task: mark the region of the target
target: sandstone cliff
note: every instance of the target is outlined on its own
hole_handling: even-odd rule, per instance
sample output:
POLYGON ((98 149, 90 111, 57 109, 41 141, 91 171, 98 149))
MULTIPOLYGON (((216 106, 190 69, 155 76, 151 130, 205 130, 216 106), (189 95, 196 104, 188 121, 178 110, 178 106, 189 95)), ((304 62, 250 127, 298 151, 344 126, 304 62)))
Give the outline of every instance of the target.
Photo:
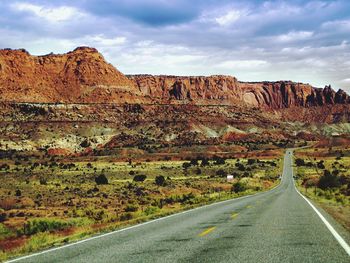
POLYGON ((66 54, 60 55, 51 54, 43 56, 31 56, 26 50, 9 50, 11 49, 0 50, 0 97, 2 101, 29 102, 111 102, 109 101, 122 102, 134 99, 134 94, 137 93, 132 82, 110 64, 106 62, 101 54, 95 48, 80 47, 66 54))
POLYGON ((196 104, 235 105, 275 109, 288 108, 298 106, 305 107, 344 104, 350 104, 350 97, 342 90, 335 92, 329 85, 323 89, 315 88, 307 84, 297 83, 289 81, 265 82, 258 82, 254 83, 240 82, 232 76, 199 76, 191 77, 139 75, 125 76, 110 64, 107 63, 103 57, 96 49, 87 47, 79 47, 73 51, 60 55, 51 54, 43 56, 33 56, 24 50, 12 50, 8 49, 0 50, 0 101, 51 103, 57 102, 70 103, 135 103, 196 104))
POLYGON ((350 103, 350 97, 342 90, 335 92, 329 85, 323 89, 315 88, 308 84, 297 83, 289 81, 265 82, 258 82, 254 83, 240 82, 235 78, 230 76, 188 77, 140 75, 129 76, 138 88, 140 92, 153 98, 175 102, 178 101, 198 102, 206 104, 246 104, 250 106, 265 107, 274 109, 287 108, 295 106, 307 107, 350 103))

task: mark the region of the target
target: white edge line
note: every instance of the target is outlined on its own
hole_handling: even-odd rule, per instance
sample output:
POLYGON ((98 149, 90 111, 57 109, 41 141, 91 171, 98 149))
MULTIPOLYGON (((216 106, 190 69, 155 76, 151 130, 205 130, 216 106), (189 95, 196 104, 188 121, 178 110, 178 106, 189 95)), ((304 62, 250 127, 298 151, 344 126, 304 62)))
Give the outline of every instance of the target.
POLYGON ((65 245, 52 248, 39 252, 24 256, 16 258, 4 262, 7 263, 16 262, 22 260, 37 256, 51 252, 69 247, 90 241, 96 239, 104 237, 129 230, 135 228, 139 227, 155 222, 166 219, 172 217, 187 213, 192 212, 198 209, 202 209, 211 206, 213 206, 221 204, 228 202, 232 202, 238 200, 243 199, 270 192, 274 190, 281 185, 281 181, 280 179, 280 183, 271 189, 267 191, 261 192, 236 198, 226 200, 212 203, 207 205, 201 206, 191 209, 187 210, 177 213, 162 217, 142 223, 117 230, 103 234, 98 235, 78 241, 68 244, 65 245))
MULTIPOLYGON (((295 189, 300 196, 307 202, 320 218, 334 237, 343 248, 350 257, 350 247, 346 242, 340 235, 326 219, 311 202, 302 194, 300 192, 296 187, 294 177, 293 180, 295 189)), ((292 177, 294 173, 293 170, 293 165, 292 167, 292 177)))

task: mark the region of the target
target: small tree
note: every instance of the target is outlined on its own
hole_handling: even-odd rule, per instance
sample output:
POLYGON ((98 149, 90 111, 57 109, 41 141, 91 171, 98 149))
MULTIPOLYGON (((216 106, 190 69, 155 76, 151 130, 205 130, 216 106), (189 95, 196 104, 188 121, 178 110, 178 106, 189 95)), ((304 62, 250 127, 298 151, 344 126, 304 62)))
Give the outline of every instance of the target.
POLYGON ((140 175, 135 175, 133 179, 133 181, 138 182, 142 182, 146 180, 147 176, 142 174, 140 175))
POLYGON ((156 176, 155 181, 156 185, 160 186, 164 186, 166 182, 165 177, 161 175, 160 176, 156 176))
POLYGON ((194 166, 198 165, 198 159, 191 159, 190 162, 191 165, 194 166))
POLYGON ((232 186, 231 190, 234 192, 239 193, 237 192, 242 192, 246 190, 247 190, 246 184, 242 183, 244 182, 239 181, 235 183, 232 186))
POLYGON ((216 175, 221 177, 225 177, 227 174, 227 172, 222 169, 220 169, 216 171, 216 175))
POLYGON ((321 169, 325 169, 324 161, 322 160, 317 163, 317 167, 321 169))
POLYGON ((184 169, 188 169, 191 165, 192 164, 188 162, 184 162, 182 165, 182 166, 184 169))
POLYGON ((295 161, 296 165, 299 166, 304 166, 305 165, 305 161, 303 159, 299 158, 298 157, 295 161))
POLYGON ((248 159, 248 163, 247 161, 248 165, 251 165, 255 163, 257 161, 254 159, 248 159))
POLYGON ((95 181, 97 185, 104 185, 108 184, 108 180, 106 176, 104 174, 100 174, 99 176, 95 178, 95 181))
POLYGON ((324 175, 320 177, 320 179, 318 183, 318 187, 324 190, 325 189, 330 188, 334 188, 340 186, 340 184, 339 177, 335 174, 330 173, 330 171, 326 170, 324 170, 324 175))
POLYGON ((208 159, 207 158, 203 158, 201 161, 201 166, 206 166, 210 164, 208 159))

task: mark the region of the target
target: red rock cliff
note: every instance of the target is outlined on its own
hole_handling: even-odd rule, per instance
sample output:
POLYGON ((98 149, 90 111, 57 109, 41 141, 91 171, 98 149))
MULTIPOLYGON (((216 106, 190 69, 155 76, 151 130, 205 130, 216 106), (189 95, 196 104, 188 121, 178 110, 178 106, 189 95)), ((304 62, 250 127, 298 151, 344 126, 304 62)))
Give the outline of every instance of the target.
POLYGON ((201 76, 191 77, 136 75, 127 77, 106 61, 96 49, 87 47, 79 47, 73 51, 60 55, 51 54, 43 56, 31 56, 26 50, 12 50, 8 49, 0 50, 0 101, 31 102, 96 103, 152 103, 156 102, 175 103, 246 105, 250 106, 275 109, 287 108, 295 106, 307 107, 350 103, 350 98, 343 90, 336 92, 328 86, 323 89, 315 88, 307 84, 296 83, 289 81, 266 82, 250 83, 240 82, 232 76, 213 76, 205 77, 201 76))
POLYGON ((106 62, 101 54, 95 48, 80 47, 66 54, 60 55, 51 54, 43 56, 31 56, 26 50, 9 50, 11 49, 0 50, 0 97, 2 101, 33 102, 89 102, 120 101, 121 92, 125 96, 124 100, 131 96, 136 91, 132 82, 110 64, 106 62))
POLYGON ((179 101, 179 100, 219 104, 223 102, 229 104, 234 103, 247 104, 251 106, 266 107, 276 109, 297 106, 307 107, 350 103, 350 98, 344 91, 340 90, 337 93, 328 86, 323 89, 315 88, 308 84, 297 83, 289 81, 265 82, 258 82, 254 83, 240 82, 235 78, 230 76, 188 77, 164 76, 140 75, 129 76, 138 88, 143 94, 164 100, 179 101))

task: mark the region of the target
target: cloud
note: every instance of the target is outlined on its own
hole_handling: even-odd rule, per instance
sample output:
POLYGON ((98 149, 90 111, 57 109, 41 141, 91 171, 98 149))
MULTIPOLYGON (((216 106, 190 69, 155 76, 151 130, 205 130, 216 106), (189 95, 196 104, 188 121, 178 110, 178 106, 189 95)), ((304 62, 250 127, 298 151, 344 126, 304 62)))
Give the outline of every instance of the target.
POLYGON ((215 20, 219 25, 224 26, 228 25, 233 23, 239 19, 241 15, 239 11, 235 10, 230 10, 230 11, 225 14, 225 15, 215 18, 215 20))
POLYGON ((313 36, 314 33, 310 31, 292 31, 285 34, 279 35, 276 38, 277 41, 284 42, 298 41, 302 40, 309 39, 313 36))
POLYGON ((343 31, 350 32, 350 19, 348 20, 340 20, 328 21, 324 23, 323 23, 321 27, 324 29, 329 30, 343 31))
POLYGON ((344 80, 349 78, 350 66, 350 48, 349 44, 350 20, 350 1, 344 0, 327 1, 323 0, 275 0, 266 1, 250 0, 174 0, 170 1, 166 0, 64 0, 50 1, 46 0, 22 1, 18 0, 14 2, 0 0, 0 48, 25 48, 34 54, 57 53, 66 52, 82 45, 94 46, 111 62, 124 73, 139 73, 193 75, 230 74, 247 81, 286 79, 305 82, 321 87, 329 83, 338 88, 347 88, 350 92, 350 84, 344 80))
POLYGON ((234 69, 255 69, 264 66, 268 65, 268 62, 263 60, 226 60, 228 61, 224 61, 216 65, 216 67, 226 68, 229 69, 233 70, 234 69))
POLYGON ((350 78, 347 78, 342 80, 340 81, 347 84, 350 84, 350 78))
POLYGON ((198 15, 199 9, 196 7, 196 3, 201 2, 196 0, 192 1, 180 0, 168 1, 158 0, 160 1, 152 0, 121 0, 117 1, 107 0, 101 0, 97 1, 87 1, 83 6, 87 11, 100 16, 110 16, 114 17, 118 16, 150 26, 164 26, 174 24, 179 24, 193 20, 198 15))
POLYGON ((16 3, 11 4, 12 9, 19 12, 27 12, 32 14, 39 18, 46 20, 50 22, 54 23, 71 20, 72 19, 76 19, 82 17, 84 14, 76 8, 67 6, 62 6, 54 8, 41 6, 28 3, 14 2, 16 3))

